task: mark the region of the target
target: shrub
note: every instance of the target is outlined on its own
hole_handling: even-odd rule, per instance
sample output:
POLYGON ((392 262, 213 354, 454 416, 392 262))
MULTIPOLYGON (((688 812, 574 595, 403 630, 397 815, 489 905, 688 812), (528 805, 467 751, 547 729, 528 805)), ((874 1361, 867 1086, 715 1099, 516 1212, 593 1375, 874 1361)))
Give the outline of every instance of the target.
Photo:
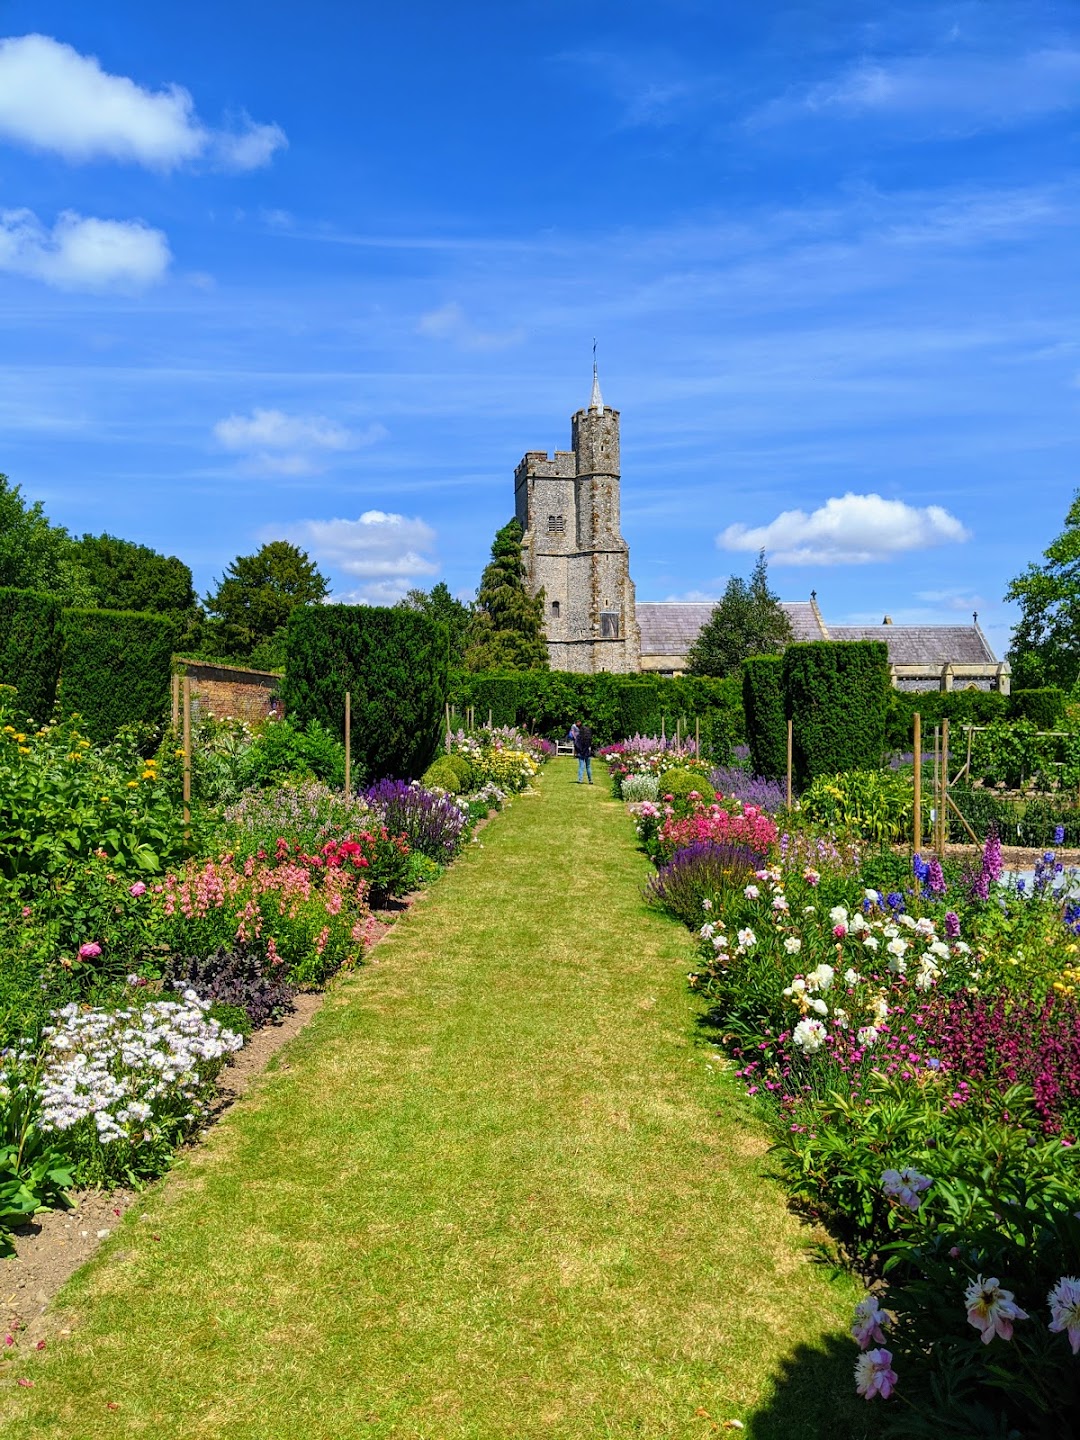
POLYGON ((681 767, 675 767, 662 772, 659 778, 659 792, 662 796, 671 795, 677 801, 686 799, 695 792, 703 802, 710 803, 715 799, 715 790, 704 775, 681 767))
POLYGON ((877 641, 799 643, 789 646, 782 657, 786 708, 793 721, 793 762, 796 781, 800 789, 818 775, 877 768, 881 763, 885 734, 885 719, 890 693, 887 645, 877 641))
POLYGON ((436 759, 425 771, 422 778, 425 785, 443 790, 453 795, 460 794, 464 789, 458 767, 452 763, 452 756, 444 755, 436 759))
MULTIPOLYGON (((829 827, 836 827, 856 833, 862 838, 879 843, 895 842, 911 835, 914 804, 914 787, 911 773, 874 770, 849 772, 832 776, 818 776, 801 797, 800 806, 806 817, 829 827)), ((924 829, 929 820, 929 796, 925 802, 924 829)))
POLYGON ((282 696, 287 710, 301 726, 316 718, 335 735, 343 732, 345 692, 352 693, 352 752, 358 775, 370 782, 392 775, 418 776, 432 760, 438 744, 448 680, 448 641, 445 626, 420 613, 405 609, 339 605, 294 609, 288 621, 286 675, 282 696))
POLYGON ((285 1015, 295 1011, 295 988, 278 976, 267 975, 263 948, 237 940, 229 947, 221 946, 207 957, 174 957, 166 967, 162 981, 163 989, 183 993, 189 990, 216 1009, 220 1006, 237 1007, 245 1013, 251 1029, 257 1029, 271 1023, 279 1024, 285 1015))
POLYGON ((368 802, 383 814, 387 828, 394 835, 404 835, 410 848, 444 864, 450 861, 461 843, 466 820, 466 809, 448 796, 425 788, 418 783, 387 779, 370 788, 366 795, 368 802))
POLYGON ((476 780, 474 768, 462 753, 454 751, 447 758, 458 779, 460 792, 464 794, 474 788, 476 780))
POLYGON ((753 767, 757 774, 776 780, 786 775, 787 749, 783 656, 754 656, 743 661, 742 692, 746 735, 753 767))
POLYGON ((620 790, 621 798, 628 803, 638 803, 642 801, 654 801, 658 798, 660 781, 658 776, 650 774, 628 773, 622 778, 620 790))
POLYGON ((340 790, 344 782, 344 744, 318 720, 313 718, 302 728, 287 717, 267 721, 256 735, 243 758, 241 767, 244 786, 269 786, 290 777, 314 778, 340 790))
POLYGON ((764 863, 764 854, 748 846, 703 840, 676 851, 669 862, 648 882, 645 893, 647 902, 664 910, 695 930, 713 914, 719 920, 725 894, 735 888, 741 889, 764 863))
POLYGON ((50 717, 56 694, 63 646, 60 603, 52 596, 34 591, 0 586, 0 683, 15 687, 18 692, 18 708, 24 718, 34 718, 41 724, 50 717))
POLYGON ((64 653, 59 695, 65 716, 78 715, 87 734, 99 742, 113 739, 124 725, 157 726, 164 718, 169 701, 171 658, 178 636, 177 622, 169 616, 148 613, 75 609, 63 611, 64 653))
POLYGON ((1065 715, 1066 693, 1055 687, 1014 690, 1008 698, 1008 714, 1010 719, 1025 719, 1033 723, 1037 730, 1052 731, 1060 728, 1065 715))
POLYGON ((918 692, 895 690, 891 692, 887 721, 886 743, 888 748, 903 751, 911 749, 913 742, 913 716, 920 713, 924 747, 931 742, 933 726, 947 717, 955 733, 957 727, 967 724, 984 725, 1006 717, 1010 697, 995 691, 965 690, 918 692))

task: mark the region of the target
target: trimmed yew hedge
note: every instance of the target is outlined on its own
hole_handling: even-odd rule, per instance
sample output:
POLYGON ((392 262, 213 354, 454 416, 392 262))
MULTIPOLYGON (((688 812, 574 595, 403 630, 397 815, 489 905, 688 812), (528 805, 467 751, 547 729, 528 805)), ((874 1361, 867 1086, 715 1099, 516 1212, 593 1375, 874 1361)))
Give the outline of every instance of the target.
POLYGON ((891 689, 887 646, 881 641, 817 641, 789 645, 783 655, 783 677, 786 709, 793 721, 793 765, 796 784, 801 789, 817 775, 879 768, 882 759, 891 689))
POLYGON ((80 715, 83 731, 94 741, 110 741, 124 725, 161 723, 169 700, 172 655, 179 638, 179 625, 168 615, 125 611, 64 609, 62 623, 64 645, 60 689, 61 708, 65 715, 80 715))
POLYGON ((49 719, 55 699, 63 650, 62 607, 55 597, 41 592, 0 586, 0 683, 17 688, 19 711, 42 724, 49 719))
POLYGON ((345 692, 351 692, 352 766, 358 783, 370 783, 386 777, 414 778, 422 775, 438 750, 448 682, 448 634, 445 626, 418 612, 394 608, 341 605, 322 605, 294 609, 288 621, 283 699, 288 715, 301 726, 315 718, 338 736, 343 732, 345 692))
POLYGON ((743 703, 747 742, 750 749, 753 774, 780 780, 786 775, 786 718, 783 661, 782 655, 748 657, 743 663, 743 703))

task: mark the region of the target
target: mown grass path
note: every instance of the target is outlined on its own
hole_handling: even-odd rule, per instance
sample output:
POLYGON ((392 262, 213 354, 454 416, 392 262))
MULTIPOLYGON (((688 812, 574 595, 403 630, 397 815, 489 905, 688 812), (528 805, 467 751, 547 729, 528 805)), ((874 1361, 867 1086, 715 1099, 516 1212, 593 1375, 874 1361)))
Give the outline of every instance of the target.
POLYGON ((522 1437, 706 1437, 737 1416, 749 1435, 790 1439, 861 1434, 850 1397, 853 1348, 830 1341, 849 1324, 853 1288, 808 1263, 805 1237, 763 1172, 762 1145, 698 1040, 684 978, 692 948, 684 932, 640 903, 646 868, 623 812, 601 786, 577 788, 571 761, 549 764, 538 794, 520 797, 380 945, 373 963, 333 991, 320 1014, 251 1093, 126 1221, 60 1299, 72 1333, 50 1341, 47 1353, 3 1366, 0 1433, 14 1440, 226 1437, 230 1440, 518 1440, 522 1437), (15 1389, 16 1373, 33 1379, 33 1389, 15 1389))

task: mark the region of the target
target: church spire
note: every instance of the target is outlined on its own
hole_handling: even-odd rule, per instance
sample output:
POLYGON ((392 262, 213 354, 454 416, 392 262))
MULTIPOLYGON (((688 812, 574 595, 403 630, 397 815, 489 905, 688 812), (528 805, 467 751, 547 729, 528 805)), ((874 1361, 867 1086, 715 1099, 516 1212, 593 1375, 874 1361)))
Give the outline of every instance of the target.
POLYGON ((596 353, 597 347, 595 339, 593 345, 593 378, 592 391, 589 409, 590 413, 599 414, 603 413, 604 406, 599 383, 596 353))

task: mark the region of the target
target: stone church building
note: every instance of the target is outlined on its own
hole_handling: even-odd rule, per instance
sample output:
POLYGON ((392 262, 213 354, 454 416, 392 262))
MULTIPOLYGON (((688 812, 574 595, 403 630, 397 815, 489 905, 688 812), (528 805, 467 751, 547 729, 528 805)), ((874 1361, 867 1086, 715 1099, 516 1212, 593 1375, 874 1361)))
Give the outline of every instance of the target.
MULTIPOLYGON (((568 671, 679 675, 685 668, 687 651, 712 612, 713 602, 636 602, 627 544, 620 531, 620 413, 603 403, 595 362, 590 404, 572 415, 569 451, 527 451, 515 472, 516 515, 524 531, 523 556, 531 592, 544 591, 546 629, 551 668, 568 671)), ((975 617, 971 625, 902 626, 885 619, 881 626, 827 626, 812 593, 809 602, 782 602, 797 641, 882 639, 888 646, 894 684, 904 689, 1009 689, 1009 665, 996 659, 975 617)))

